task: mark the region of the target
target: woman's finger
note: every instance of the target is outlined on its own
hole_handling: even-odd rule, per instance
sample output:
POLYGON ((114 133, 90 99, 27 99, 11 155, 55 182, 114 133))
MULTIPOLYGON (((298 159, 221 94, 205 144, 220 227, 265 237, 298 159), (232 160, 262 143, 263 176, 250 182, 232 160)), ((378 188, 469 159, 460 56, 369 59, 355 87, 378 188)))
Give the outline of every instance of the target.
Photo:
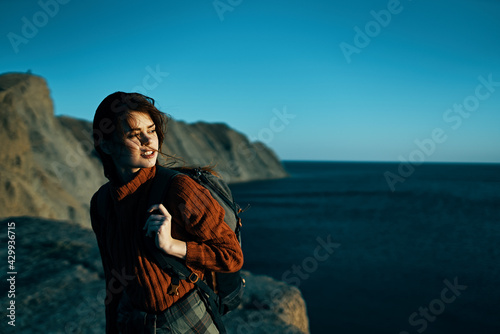
POLYGON ((167 220, 167 217, 160 215, 154 214, 149 216, 147 221, 154 222, 161 222, 167 220))
POLYGON ((145 228, 146 232, 146 235, 150 236, 154 234, 158 234, 160 231, 163 225, 164 224, 155 223, 154 224, 150 224, 145 228))
POLYGON ((152 236, 159 234, 162 226, 170 224, 171 217, 167 210, 162 204, 157 204, 159 205, 154 205, 147 211, 156 213, 150 215, 147 220, 143 228, 146 232, 146 236, 152 236))
POLYGON ((156 204, 150 207, 148 211, 149 212, 160 211, 161 213, 162 214, 166 216, 166 217, 170 217, 171 216, 170 214, 163 204, 159 203, 161 204, 156 204))
POLYGON ((143 230, 148 230, 159 229, 164 223, 165 225, 166 220, 160 220, 156 221, 152 220, 148 220, 150 221, 147 221, 143 228, 143 230))

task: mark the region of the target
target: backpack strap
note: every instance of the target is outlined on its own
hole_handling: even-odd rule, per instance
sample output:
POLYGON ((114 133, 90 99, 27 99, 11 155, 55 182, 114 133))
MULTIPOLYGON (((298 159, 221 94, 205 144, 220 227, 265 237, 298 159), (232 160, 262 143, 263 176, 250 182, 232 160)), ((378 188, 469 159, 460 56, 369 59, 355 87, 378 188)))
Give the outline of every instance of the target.
MULTIPOLYGON (((161 268, 173 275, 172 279, 174 280, 179 279, 186 280, 194 284, 197 289, 201 292, 200 296, 208 307, 206 308, 212 316, 214 322, 220 333, 226 333, 225 327, 223 323, 220 309, 219 298, 215 293, 203 280, 199 279, 198 275, 187 268, 187 266, 179 260, 171 256, 160 251, 156 246, 152 239, 145 243, 149 250, 161 268)), ((177 290, 175 288, 169 287, 169 291, 177 290)))
POLYGON ((156 172, 150 192, 148 203, 148 207, 162 202, 166 194, 166 192, 169 187, 171 182, 176 175, 180 173, 180 172, 160 166, 156 166, 156 172))
MULTIPOLYGON (((204 281, 199 279, 198 275, 190 270, 183 261, 167 254, 158 249, 153 238, 149 237, 145 237, 147 241, 145 243, 149 251, 161 268, 169 272, 172 277, 172 286, 169 287, 168 292, 176 295, 179 279, 186 280, 194 284, 201 291, 200 295, 204 299, 209 311, 211 314, 214 322, 220 333, 226 333, 222 320, 219 303, 219 298, 215 293, 204 281)), ((156 166, 156 174, 150 192, 148 203, 148 207, 163 202, 166 192, 173 178, 181 172, 175 170, 169 169, 160 166, 156 166)))

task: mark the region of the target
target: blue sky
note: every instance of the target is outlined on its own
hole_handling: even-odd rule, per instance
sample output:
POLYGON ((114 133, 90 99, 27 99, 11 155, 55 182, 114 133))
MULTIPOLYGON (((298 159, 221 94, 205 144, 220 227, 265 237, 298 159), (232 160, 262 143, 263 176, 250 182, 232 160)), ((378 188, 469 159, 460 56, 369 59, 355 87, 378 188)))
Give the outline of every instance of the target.
POLYGON ((281 159, 290 160, 391 161, 500 162, 500 1, 477 0, 325 1, 236 0, 134 1, 22 0, 1 4, 0 18, 2 31, 0 73, 29 70, 47 80, 54 100, 56 113, 91 120, 98 104, 108 94, 118 90, 143 92, 157 100, 160 108, 178 120, 224 122, 253 139, 262 141, 274 149, 281 159))

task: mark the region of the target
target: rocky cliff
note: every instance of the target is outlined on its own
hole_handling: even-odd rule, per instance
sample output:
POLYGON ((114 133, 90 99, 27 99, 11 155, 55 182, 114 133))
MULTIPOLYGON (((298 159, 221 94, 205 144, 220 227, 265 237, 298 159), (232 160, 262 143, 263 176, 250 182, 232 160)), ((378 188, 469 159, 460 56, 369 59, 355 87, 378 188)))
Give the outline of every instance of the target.
POLYGON ((96 160, 89 158, 89 150, 85 151, 77 138, 54 117, 53 106, 48 87, 42 78, 28 75, 8 74, 0 77, 0 140, 2 144, 0 148, 0 216, 19 215, 27 215, 63 219, 88 225, 88 202, 92 193, 104 182, 101 170, 96 160))
MULTIPOLYGON (((7 260, 0 264, 0 270, 5 273, 15 271, 13 280, 0 283, 4 293, 0 297, 0 304, 5 306, 3 314, 6 323, 12 320, 8 316, 15 314, 15 327, 4 325, 5 333, 104 333, 104 301, 106 293, 100 256, 93 233, 89 228, 89 201, 91 196, 105 180, 100 163, 94 154, 91 138, 92 129, 90 122, 64 117, 54 117, 50 92, 43 78, 22 74, 7 74, 0 76, 0 199, 0 217, 11 217, 1 221, 0 242, 5 246, 13 235, 15 239, 15 261, 10 269, 7 260), (7 234, 8 226, 14 227, 12 236, 7 234)), ((236 182, 283 177, 287 175, 273 152, 260 143, 251 143, 241 134, 222 124, 197 123, 192 125, 171 120, 165 146, 168 154, 181 157, 187 164, 198 165, 213 164, 228 182, 236 182)), ((242 306, 225 317, 229 333, 308 333, 308 322, 305 303, 298 289, 264 276, 256 276, 244 271, 248 283, 242 306)), ((0 250, 2 258, 7 259, 7 245, 0 250)))
MULTIPOLYGON (((0 174, 0 217, 26 215, 71 221, 89 227, 89 202, 92 195, 105 181, 100 163, 94 154, 91 138, 92 128, 90 122, 64 117, 55 117, 48 87, 44 79, 33 75, 11 73, 0 76, 0 174)), ((189 124, 172 120, 169 124, 169 128, 164 146, 168 154, 182 158, 188 165, 200 165, 213 164, 227 182, 235 182, 284 177, 286 173, 278 159, 272 151, 260 143, 250 143, 246 137, 223 124, 213 124, 201 123, 189 124)))
MULTIPOLYGON (((14 268, 9 269, 7 261, 1 261, 0 266, 1 273, 15 271, 14 280, 9 282, 3 280, 0 285, 4 293, 0 296, 0 304, 4 308, 2 312, 4 323, 12 320, 6 316, 14 313, 15 327, 4 324, 2 333, 104 333, 105 324, 104 311, 104 301, 106 290, 99 252, 93 232, 77 225, 62 221, 55 221, 30 217, 13 217, 0 222, 0 240, 3 246, 7 244, 8 236, 8 226, 14 227, 16 238, 14 268), (5 309, 11 305, 11 301, 15 302, 13 311, 5 309), (8 291, 14 291, 15 296, 9 297, 8 291)), ((308 323, 305 304, 298 289, 264 276, 256 276, 244 271, 246 279, 246 289, 243 302, 239 308, 225 316, 225 321, 229 333, 236 334, 268 333, 272 334, 281 333, 293 334, 308 333, 308 323)), ((3 259, 7 259, 7 247, 2 247, 0 253, 3 259)))

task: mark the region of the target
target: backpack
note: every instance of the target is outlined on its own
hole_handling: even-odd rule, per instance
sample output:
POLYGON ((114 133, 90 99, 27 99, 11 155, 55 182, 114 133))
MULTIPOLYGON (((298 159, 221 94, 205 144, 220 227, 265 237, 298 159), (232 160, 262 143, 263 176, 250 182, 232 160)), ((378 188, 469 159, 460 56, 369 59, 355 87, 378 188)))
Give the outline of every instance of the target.
MULTIPOLYGON (((179 174, 183 174, 189 176, 199 184, 209 190, 212 196, 221 206, 225 210, 224 221, 234 232, 241 245, 241 219, 239 215, 243 210, 240 207, 234 200, 230 190, 226 182, 206 170, 199 168, 180 168, 170 169, 160 166, 156 166, 156 173, 150 193, 148 206, 163 202, 164 197, 172 179, 179 174)), ((242 300, 245 284, 245 280, 241 276, 240 271, 229 273, 210 272, 210 275, 206 275, 206 282, 199 280, 196 285, 208 294, 209 299, 215 299, 217 306, 217 310, 220 315, 224 315, 238 307, 242 300), (198 285, 208 285, 209 289, 208 292, 206 288, 198 285)), ((174 272, 182 279, 190 279, 193 274, 184 264, 174 257, 169 256, 162 252, 151 242, 146 242, 152 254, 162 267, 174 272), (184 268, 172 263, 172 259, 181 264, 184 268)), ((175 285, 169 289, 171 291, 176 289, 175 285)), ((175 284, 175 278, 172 282, 175 284)))

